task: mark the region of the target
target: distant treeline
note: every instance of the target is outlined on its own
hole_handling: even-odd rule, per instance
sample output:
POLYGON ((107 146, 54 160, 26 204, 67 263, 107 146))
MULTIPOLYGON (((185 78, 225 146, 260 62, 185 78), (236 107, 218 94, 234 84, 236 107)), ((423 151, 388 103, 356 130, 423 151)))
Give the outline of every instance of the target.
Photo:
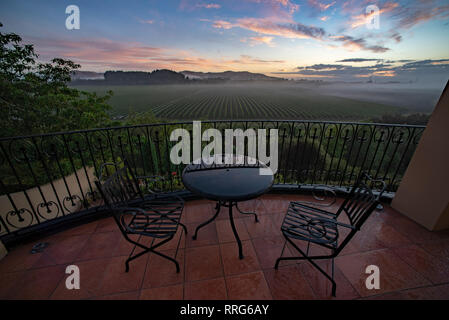
POLYGON ((380 117, 371 119, 372 121, 377 123, 396 124, 422 125, 426 125, 430 117, 430 114, 418 113, 415 113, 406 115, 400 114, 385 114, 380 117))
POLYGON ((192 79, 180 73, 165 69, 157 70, 152 72, 130 71, 106 71, 104 74, 104 79, 72 79, 71 84, 74 85, 141 85, 164 84, 183 84, 206 83, 220 83, 230 80, 225 78, 201 79, 192 79))
POLYGON ((72 80, 71 84, 96 84, 119 85, 125 85, 123 84, 132 85, 159 84, 179 84, 189 81, 183 74, 173 71, 164 69, 162 70, 156 70, 152 72, 128 71, 106 71, 104 74, 104 79, 99 79, 81 80, 83 79, 72 80))
POLYGON ((141 85, 164 84, 208 84, 223 83, 229 81, 242 81, 244 82, 253 81, 274 82, 285 81, 284 79, 269 77, 264 75, 247 72, 234 72, 230 71, 221 73, 216 73, 211 76, 199 77, 194 74, 185 75, 182 73, 164 69, 151 72, 131 71, 106 71, 103 78, 93 78, 101 74, 96 74, 92 75, 92 72, 78 72, 72 75, 71 85, 141 85), (89 76, 89 78, 83 78, 83 76, 89 76))

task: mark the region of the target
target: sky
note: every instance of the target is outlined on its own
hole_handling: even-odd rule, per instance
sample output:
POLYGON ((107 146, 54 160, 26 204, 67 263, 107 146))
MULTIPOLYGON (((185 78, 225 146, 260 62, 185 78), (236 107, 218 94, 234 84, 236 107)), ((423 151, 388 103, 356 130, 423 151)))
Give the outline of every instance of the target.
POLYGON ((150 71, 163 68, 179 71, 219 72, 228 70, 257 72, 285 78, 352 80, 373 78, 400 81, 412 81, 418 79, 449 79, 449 0, 384 0, 380 1, 348 0, 172 0, 161 1, 113 0, 104 1, 94 0, 47 1, 1 0, 0 5, 0 22, 4 25, 0 32, 16 32, 28 43, 33 43, 41 61, 48 61, 54 57, 68 58, 82 65, 81 70, 103 72, 107 70, 133 70, 150 71), (69 4, 78 6, 80 13, 80 29, 66 29, 66 8, 69 4))

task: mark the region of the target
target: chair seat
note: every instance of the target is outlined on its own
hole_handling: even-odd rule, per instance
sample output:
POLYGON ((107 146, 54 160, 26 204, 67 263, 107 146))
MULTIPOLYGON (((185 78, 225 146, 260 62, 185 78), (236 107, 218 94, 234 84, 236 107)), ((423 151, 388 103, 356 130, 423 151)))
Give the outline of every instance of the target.
POLYGON ((152 201, 141 202, 137 207, 144 210, 145 213, 138 212, 134 214, 127 226, 128 233, 137 234, 159 238, 166 238, 171 236, 176 233, 181 217, 184 205, 183 202, 166 200, 150 200, 152 201))
POLYGON ((288 209, 281 228, 282 232, 288 236, 297 239, 325 245, 329 245, 333 247, 337 246, 338 232, 338 228, 336 223, 333 223, 333 221, 337 222, 335 215, 326 211, 296 202, 290 202, 288 209))
POLYGON ((316 207, 312 205, 306 204, 301 201, 293 201, 289 203, 292 204, 296 207, 300 207, 306 209, 304 210, 309 210, 313 212, 315 214, 324 217, 328 219, 330 218, 334 219, 338 216, 336 214, 322 209, 316 207))
MULTIPOLYGON (((142 187, 144 187, 136 178, 128 163, 125 159, 124 163, 105 163, 100 167, 100 172, 103 173, 103 168, 110 166, 115 170, 110 174, 111 171, 106 170, 108 177, 103 179, 101 174, 99 179, 95 183, 106 205, 110 210, 125 240, 134 245, 128 258, 125 262, 126 270, 124 271, 129 272, 129 262, 151 252, 174 263, 176 267, 176 272, 180 272, 179 264, 176 260, 176 255, 179 248, 181 237, 179 238, 174 258, 154 250, 172 240, 176 233, 179 225, 181 225, 185 234, 187 234, 187 227, 180 221, 185 201, 176 195, 172 194, 155 193, 151 188, 146 187, 150 194, 144 194, 142 187), (140 242, 141 236, 145 236, 153 238, 149 245, 144 242, 140 242), (130 235, 141 235, 136 239, 128 236, 130 235), (136 246, 142 249, 135 253, 136 246), (154 242, 156 238, 162 240, 154 242)), ((155 180, 154 177, 148 176, 146 177, 139 177, 139 179, 149 179, 145 182, 155 180)))
POLYGON ((294 251, 298 252, 301 256, 282 256, 283 250, 281 256, 276 260, 275 269, 279 268, 279 263, 284 260, 306 260, 332 283, 332 296, 336 297, 336 282, 334 279, 334 260, 359 230, 379 203, 379 200, 386 187, 385 182, 372 179, 367 173, 361 172, 356 183, 346 195, 345 199, 337 210, 335 214, 300 202, 290 202, 288 209, 281 227, 281 231, 286 240, 285 244, 289 243, 294 251), (323 254, 309 253, 310 243, 316 244, 331 250, 329 253, 323 254), (319 266, 315 260, 325 260, 331 258, 331 273, 319 266), (307 250, 303 250, 295 243, 294 239, 308 241, 307 250), (382 188, 377 196, 375 196, 369 185, 373 186, 376 183, 380 183, 382 188), (341 238, 339 238, 339 229, 342 229, 341 238), (342 218, 339 216, 344 213, 342 218))

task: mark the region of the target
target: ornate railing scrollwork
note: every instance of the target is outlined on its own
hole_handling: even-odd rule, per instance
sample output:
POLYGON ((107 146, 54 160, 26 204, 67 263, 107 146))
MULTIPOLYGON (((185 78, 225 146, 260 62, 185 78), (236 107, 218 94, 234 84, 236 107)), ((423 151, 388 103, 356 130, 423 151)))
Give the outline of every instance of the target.
MULTIPOLYGON (((175 142, 170 141, 170 132, 176 128, 186 129, 190 136, 190 144, 193 145, 193 122, 179 122, 105 128, 20 137, 0 138, 0 197, 4 197, 7 209, 0 213, 0 236, 13 233, 19 229, 90 210, 102 205, 100 196, 95 186, 95 181, 101 174, 100 169, 102 164, 127 159, 137 176, 164 177, 141 182, 141 188, 167 192, 183 189, 181 175, 185 165, 175 165, 170 162, 170 151, 175 142)), ((387 180, 387 191, 395 192, 413 155, 425 127, 418 126, 341 122, 258 120, 227 120, 223 121, 202 121, 202 131, 212 128, 218 129, 224 138, 226 129, 254 129, 258 135, 258 129, 266 129, 266 149, 269 153, 269 134, 272 129, 278 130, 278 168, 274 182, 279 185, 313 186, 312 195, 318 203, 330 206, 334 204, 330 187, 345 188, 353 184, 361 172, 366 172, 376 179, 387 180)), ((193 157, 193 147, 189 158, 193 157)))
POLYGON ((6 221, 10 227, 13 227, 13 229, 19 229, 30 226, 33 224, 34 220, 32 212, 29 209, 23 208, 20 209, 16 211, 14 210, 9 211, 6 215, 6 221), (14 218, 15 221, 11 220, 14 218))
POLYGON ((60 210, 60 209, 57 203, 53 201, 46 201, 48 202, 38 204, 36 208, 39 215, 39 216, 45 220, 53 219, 59 216, 60 210))

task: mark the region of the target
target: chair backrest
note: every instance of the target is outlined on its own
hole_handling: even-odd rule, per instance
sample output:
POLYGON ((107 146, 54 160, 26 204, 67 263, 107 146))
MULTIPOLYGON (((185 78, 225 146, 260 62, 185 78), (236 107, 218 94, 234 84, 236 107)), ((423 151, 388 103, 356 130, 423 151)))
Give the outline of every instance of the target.
POLYGON ((379 203, 379 200, 386 187, 385 181, 375 180, 365 173, 362 173, 359 177, 355 185, 351 189, 349 193, 337 212, 337 216, 338 218, 343 211, 349 220, 353 228, 338 245, 335 254, 338 255, 349 242, 375 209, 379 203), (382 186, 378 195, 376 197, 371 188, 375 183, 380 183, 382 186))
POLYGON ((112 166, 116 171, 106 177, 100 176, 99 180, 96 183, 97 187, 101 194, 107 206, 112 207, 123 206, 127 206, 129 202, 143 196, 136 179, 131 170, 126 160, 124 162, 119 164, 113 163, 106 163, 102 165, 101 172, 107 166, 112 166))
POLYGON ((351 189, 345 200, 342 204, 337 213, 338 216, 344 211, 350 222, 356 229, 360 229, 363 224, 379 203, 379 199, 384 191, 386 186, 384 182, 379 180, 375 180, 365 173, 362 173, 359 177, 355 185, 351 189), (380 183, 382 186, 379 195, 376 196, 373 192, 371 188, 375 183, 380 183))

